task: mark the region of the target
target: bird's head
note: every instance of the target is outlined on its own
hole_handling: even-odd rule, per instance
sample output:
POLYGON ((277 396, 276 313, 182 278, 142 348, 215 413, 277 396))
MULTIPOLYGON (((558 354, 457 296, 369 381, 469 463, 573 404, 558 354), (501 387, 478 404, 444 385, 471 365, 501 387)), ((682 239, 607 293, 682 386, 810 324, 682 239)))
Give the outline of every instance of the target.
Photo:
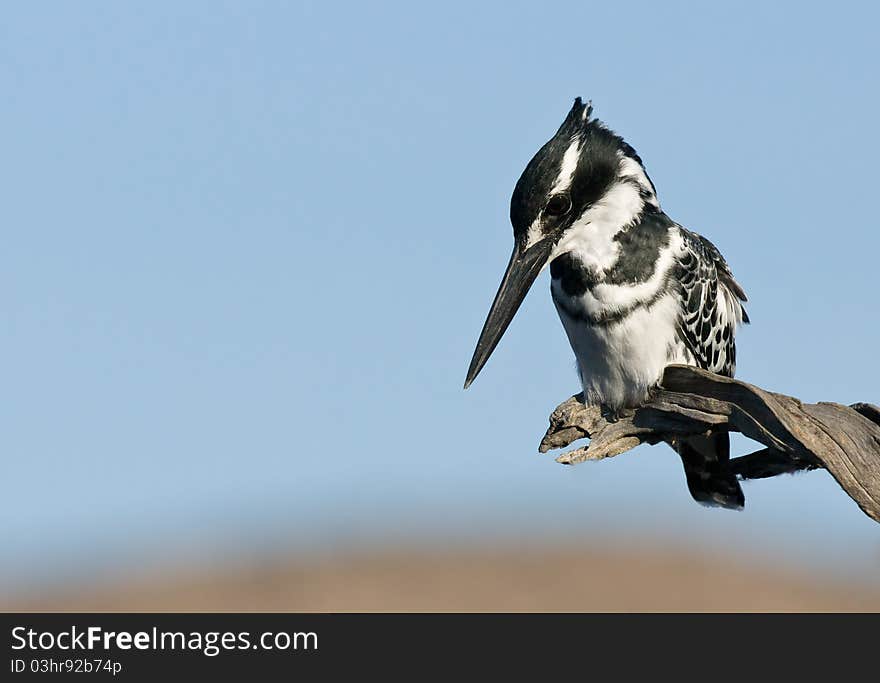
MULTIPOLYGON (((657 206, 654 188, 635 150, 600 122, 591 118, 592 106, 577 98, 558 131, 535 155, 527 165, 515 187, 511 200, 510 216, 514 232, 514 247, 508 266, 485 323, 468 371, 465 388, 474 380, 494 350, 541 270, 551 261, 571 249, 580 230, 589 230, 597 206, 619 196, 629 198, 639 211, 646 205, 657 206)), ((619 215, 630 217, 632 212, 621 211, 619 215)), ((622 217, 621 224, 631 219, 622 217)))

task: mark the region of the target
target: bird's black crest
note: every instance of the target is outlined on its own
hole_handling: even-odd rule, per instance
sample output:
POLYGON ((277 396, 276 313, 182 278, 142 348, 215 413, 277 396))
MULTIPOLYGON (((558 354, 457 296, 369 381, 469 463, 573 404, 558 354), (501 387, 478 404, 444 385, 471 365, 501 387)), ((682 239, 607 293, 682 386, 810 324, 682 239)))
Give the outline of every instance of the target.
POLYGON ((591 100, 584 104, 581 97, 577 97, 574 102, 573 106, 567 118, 575 121, 584 122, 588 121, 593 109, 591 100))
POLYGON ((591 102, 585 102, 578 97, 554 136, 542 146, 529 163, 517 183, 511 201, 510 217, 516 234, 522 236, 544 208, 562 168, 564 156, 574 140, 578 141, 582 149, 572 181, 568 191, 571 197, 572 208, 568 219, 573 220, 604 194, 617 177, 621 153, 642 165, 641 160, 631 146, 597 119, 591 118, 593 110, 591 102))

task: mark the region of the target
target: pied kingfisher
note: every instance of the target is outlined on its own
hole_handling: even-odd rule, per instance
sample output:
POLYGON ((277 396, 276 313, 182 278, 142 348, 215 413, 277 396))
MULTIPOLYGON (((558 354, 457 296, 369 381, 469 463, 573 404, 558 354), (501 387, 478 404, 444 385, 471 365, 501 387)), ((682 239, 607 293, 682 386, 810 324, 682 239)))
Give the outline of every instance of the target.
MULTIPOLYGON (((586 403, 600 405, 612 415, 645 402, 668 364, 681 362, 732 377, 735 369, 735 330, 748 319, 742 304, 747 298, 719 251, 707 239, 678 225, 661 210, 654 187, 636 150, 598 120, 591 118, 592 107, 578 98, 556 134, 532 158, 517 183, 511 199, 510 215, 515 239, 513 253, 479 339, 464 385, 469 386, 487 361, 541 270, 550 263, 552 297, 575 356, 586 403)), ((729 469, 729 438, 727 433, 670 442, 682 459, 691 495, 701 503, 731 508, 742 508, 745 501, 739 484, 729 469)))

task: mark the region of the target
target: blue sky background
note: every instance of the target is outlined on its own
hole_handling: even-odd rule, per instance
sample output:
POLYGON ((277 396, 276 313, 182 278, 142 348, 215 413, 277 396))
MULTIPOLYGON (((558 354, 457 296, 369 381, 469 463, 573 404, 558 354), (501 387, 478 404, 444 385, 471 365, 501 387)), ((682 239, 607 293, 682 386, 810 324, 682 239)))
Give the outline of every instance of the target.
POLYGON ((651 447, 602 463, 566 468, 535 452, 551 408, 578 388, 572 358, 542 275, 489 364, 470 391, 460 390, 468 360, 512 246, 507 202, 523 166, 560 123, 576 95, 592 99, 598 116, 628 138, 645 160, 668 214, 717 243, 750 295, 751 326, 740 333, 739 376, 807 400, 880 401, 877 189, 878 11, 873 3, 804 4, 538 3, 54 3, 5 4, 0 29, 2 244, 0 251, 3 488, 0 529, 4 577, 60 578, 91 568, 159 564, 179 555, 234 559, 254 548, 348 546, 376 539, 542 538, 635 539, 725 550, 840 571, 880 574, 880 533, 824 472, 747 484, 745 513, 706 510, 691 502, 674 452, 651 447))

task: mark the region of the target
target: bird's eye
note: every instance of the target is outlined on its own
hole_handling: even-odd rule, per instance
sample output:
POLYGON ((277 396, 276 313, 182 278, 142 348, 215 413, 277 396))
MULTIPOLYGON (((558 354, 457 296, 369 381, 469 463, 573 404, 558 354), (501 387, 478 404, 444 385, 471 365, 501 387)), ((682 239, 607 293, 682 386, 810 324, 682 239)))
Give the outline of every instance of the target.
POLYGON ((569 196, 565 194, 558 194, 550 197, 545 207, 544 211, 545 215, 554 216, 561 216, 567 213, 571 208, 571 200, 569 196))

